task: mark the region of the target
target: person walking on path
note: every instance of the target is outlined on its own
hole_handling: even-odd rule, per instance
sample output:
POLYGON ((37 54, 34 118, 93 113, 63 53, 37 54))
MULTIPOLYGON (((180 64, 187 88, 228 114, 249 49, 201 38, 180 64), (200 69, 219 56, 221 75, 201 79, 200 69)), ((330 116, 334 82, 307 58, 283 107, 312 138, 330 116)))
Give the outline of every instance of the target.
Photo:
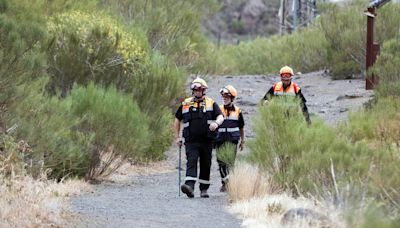
POLYGON ((224 121, 218 129, 218 134, 217 139, 215 144, 217 153, 217 161, 219 165, 219 170, 221 177, 221 181, 222 185, 220 189, 221 192, 224 192, 228 189, 226 188, 229 178, 229 165, 233 165, 236 156, 238 144, 241 151, 243 150, 244 146, 244 124, 245 126, 243 115, 241 109, 233 103, 238 94, 236 89, 231 85, 227 85, 219 91, 223 99, 223 105, 220 105, 220 108, 224 116, 224 121), (229 155, 234 158, 230 161, 232 164, 227 164, 227 162, 220 159, 218 155, 220 152, 222 147, 230 143, 234 145, 233 150, 229 155))
POLYGON ((276 96, 282 96, 286 95, 290 96, 294 96, 300 99, 302 111, 305 118, 308 124, 311 124, 311 121, 309 115, 308 109, 306 104, 306 100, 304 96, 301 91, 301 89, 296 83, 292 82, 292 78, 294 75, 293 69, 289 66, 285 66, 280 69, 280 73, 281 81, 274 84, 268 91, 263 98, 263 103, 265 103, 273 97, 276 96))
POLYGON ((194 190, 195 182, 199 181, 200 197, 205 198, 209 197, 207 191, 210 185, 210 172, 212 156, 213 143, 217 135, 217 128, 223 123, 224 119, 221 110, 215 101, 206 96, 207 83, 199 77, 191 82, 192 97, 186 98, 182 103, 176 112, 174 126, 175 140, 178 147, 182 145, 182 141, 179 135, 182 121, 183 131, 182 135, 185 140, 185 145, 187 162, 185 182, 181 187, 181 191, 187 195, 190 199, 194 197, 194 190), (200 164, 200 173, 197 179, 197 169, 198 159, 200 164))

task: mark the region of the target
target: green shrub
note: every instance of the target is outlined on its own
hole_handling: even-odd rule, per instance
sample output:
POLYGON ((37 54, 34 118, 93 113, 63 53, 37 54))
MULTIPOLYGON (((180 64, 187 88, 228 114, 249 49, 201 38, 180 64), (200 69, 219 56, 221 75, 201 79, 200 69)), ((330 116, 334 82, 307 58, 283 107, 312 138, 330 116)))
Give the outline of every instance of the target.
POLYGON ((381 44, 382 44, 390 39, 396 38, 399 39, 400 18, 400 14, 398 13, 400 10, 400 4, 398 3, 390 3, 392 4, 387 4, 383 7, 379 8, 377 12, 377 16, 375 22, 376 24, 375 29, 376 29, 374 34, 376 37, 377 41, 381 44))
MULTIPOLYGON (((0 16, 0 62, 1 66, 0 71, 0 105, 3 107, 15 102, 16 91, 16 87, 27 79, 36 77, 42 73, 44 69, 44 62, 45 58, 38 47, 39 42, 45 37, 45 28, 35 12, 28 13, 25 15, 20 12, 20 8, 27 7, 27 4, 21 1, 9 1, 3 0, 1 8, 2 12, 0 16), (29 14, 32 18, 26 18, 29 14)), ((2 108, 0 112, 2 120, 4 108, 2 108)))
POLYGON ((280 37, 276 36, 269 38, 261 38, 248 42, 243 42, 237 46, 231 45, 223 46, 218 53, 218 62, 217 71, 224 73, 231 73, 238 74, 242 73, 255 74, 276 73, 283 65, 289 65, 298 71, 310 71, 319 69, 326 64, 327 53, 326 51, 327 43, 323 36, 318 29, 303 29, 291 35, 287 35, 280 37))
POLYGON ((148 125, 149 119, 142 113, 137 105, 129 96, 121 94, 114 87, 107 90, 101 89, 90 83, 86 88, 82 87, 77 87, 72 90, 71 95, 64 101, 71 104, 70 111, 73 115, 83 119, 83 122, 80 124, 79 129, 86 130, 90 129, 94 134, 93 142, 98 152, 107 150, 111 145, 115 156, 121 156, 125 158, 130 158, 139 161, 153 155, 147 154, 146 150, 149 144, 149 138, 148 125))
POLYGON ((140 30, 133 32, 129 32, 115 20, 103 13, 94 13, 90 14, 77 11, 67 12, 53 17, 48 24, 49 38, 48 51, 49 73, 51 80, 49 85, 50 91, 54 92, 59 88, 62 92, 62 96, 65 96, 71 89, 74 83, 85 85, 92 81, 92 82, 106 86, 114 85, 121 90, 126 90, 135 74, 141 73, 148 61, 147 45, 140 30))
POLYGON ((299 110, 299 106, 298 102, 287 98, 278 99, 278 98, 269 102, 267 106, 260 106, 258 119, 256 119, 254 123, 256 136, 254 141, 249 144, 251 152, 249 158, 253 162, 258 164, 272 174, 278 183, 282 184, 283 187, 286 183, 293 183, 295 177, 289 174, 290 170, 293 166, 289 164, 289 160, 296 160, 296 158, 302 155, 303 147, 303 140, 297 140, 299 135, 303 135, 307 127, 304 118, 299 110))
MULTIPOLYGON (((322 14, 318 21, 320 32, 322 32, 329 44, 328 51, 328 60, 326 64, 331 70, 334 79, 342 79, 350 77, 365 70, 365 55, 366 33, 367 20, 365 14, 363 14, 369 3, 368 1, 360 0, 348 1, 343 7, 337 4, 326 4, 321 7, 322 14)), ((396 13, 400 11, 400 4, 388 4, 377 10, 375 35, 380 43, 393 38, 398 34, 398 29, 400 26, 400 14, 396 13)))
POLYGON ((233 167, 235 162, 236 154, 236 147, 238 147, 234 144, 229 142, 225 142, 220 148, 219 147, 216 153, 217 158, 227 164, 228 166, 233 167))
POLYGON ((136 75, 131 81, 132 94, 134 99, 138 104, 141 110, 149 117, 150 121, 149 125, 151 145, 147 152, 156 155, 152 159, 159 159, 163 153, 170 145, 172 137, 171 125, 173 118, 171 114, 171 109, 175 104, 174 102, 177 97, 181 97, 183 93, 183 86, 185 79, 185 74, 181 69, 168 62, 167 58, 163 56, 158 52, 154 52, 151 56, 149 65, 147 66, 146 71, 136 75))
POLYGON ((51 177, 59 178, 69 175, 91 178, 104 174, 108 174, 120 165, 124 158, 131 158, 136 161, 146 161, 155 157, 160 157, 160 154, 147 153, 151 138, 149 134, 149 118, 141 112, 139 108, 128 95, 123 95, 114 88, 105 90, 90 84, 85 88, 78 86, 71 91, 71 95, 61 100, 55 97, 48 98, 37 92, 43 82, 37 82, 34 88, 24 87, 24 93, 25 99, 15 107, 14 113, 18 113, 14 120, 19 126, 16 137, 25 139, 32 146, 33 154, 30 162, 33 166, 31 171, 34 175, 39 173, 41 166, 51 169, 51 177))
POLYGON ((190 71, 200 71, 204 72, 213 70, 207 65, 214 62, 210 59, 211 54, 207 48, 209 42, 204 37, 201 30, 201 20, 217 10, 219 3, 215 0, 198 1, 196 0, 154 0, 150 1, 144 0, 135 0, 111 1, 102 1, 100 7, 112 10, 114 14, 122 15, 122 18, 129 24, 133 26, 140 27, 145 31, 152 50, 157 50, 178 66, 188 69, 190 71))
MULTIPOLYGON (((223 46, 217 53, 217 71, 221 73, 232 73, 236 74, 245 73, 257 74, 274 73, 283 65, 291 65, 298 71, 304 72, 329 68, 334 79, 342 79, 351 77, 364 71, 365 67, 366 19, 366 17, 363 13, 368 5, 368 1, 362 1, 355 0, 346 3, 342 6, 335 4, 320 4, 321 15, 308 27, 303 29, 298 30, 292 34, 279 37, 275 36, 267 38, 258 39, 248 42, 243 42, 239 45, 229 45, 223 46)), ((397 36, 400 25, 400 14, 396 13, 400 11, 400 4, 388 4, 378 10, 378 15, 376 19, 376 29, 375 33, 379 42, 383 42, 397 36)))
POLYGON ((249 145, 251 152, 248 159, 262 167, 273 176, 274 180, 283 187, 288 188, 297 194, 305 194, 310 193, 314 196, 328 197, 333 195, 343 203, 347 203, 351 201, 358 202, 370 199, 375 203, 384 205, 385 214, 391 212, 397 217, 400 203, 400 179, 392 173, 400 172, 398 164, 400 160, 399 154, 400 150, 399 144, 400 132, 398 127, 400 122, 399 102, 395 99, 379 99, 372 109, 352 114, 347 124, 336 130, 326 125, 320 120, 313 120, 313 124, 308 128, 300 111, 292 108, 296 103, 289 104, 287 100, 279 101, 275 99, 266 106, 260 107, 260 114, 255 123, 256 138, 249 145), (332 175, 332 167, 335 173, 336 187, 332 175))
POLYGON ((32 148, 32 155, 27 162, 30 166, 27 171, 34 176, 38 176, 42 169, 51 169, 50 177, 61 178, 68 175, 84 176, 87 172, 90 166, 90 153, 94 150, 93 139, 93 132, 89 131, 83 132, 79 134, 75 129, 79 129, 79 125, 83 120, 74 116, 71 112, 67 102, 61 102, 57 97, 50 98, 43 96, 43 92, 42 88, 43 82, 42 80, 27 86, 20 87, 19 93, 23 98, 20 103, 14 105, 11 110, 14 115, 10 121, 19 124, 15 137, 20 139, 24 139, 32 148))
POLYGON ((329 44, 330 56, 328 56, 329 63, 329 67, 332 71, 334 79, 343 79, 348 77, 355 73, 359 73, 365 63, 366 23, 366 17, 362 13, 366 8, 367 4, 366 1, 351 1, 344 6, 340 6, 336 4, 331 4, 323 9, 323 13, 320 18, 321 30, 329 44))
POLYGON ((381 196, 379 200, 388 200, 387 205, 390 205, 394 202, 400 203, 400 192, 397 191, 400 185, 400 180, 391 174, 400 171, 399 166, 395 164, 400 160, 399 154, 400 150, 399 137, 400 139, 400 131, 398 126, 400 126, 400 102, 395 98, 379 98, 371 109, 350 114, 348 123, 341 130, 354 142, 364 142, 372 149, 376 152, 369 158, 374 168, 370 170, 371 187, 375 193, 384 191, 385 196, 381 196))
POLYGON ((349 116, 349 120, 346 124, 346 129, 341 131, 346 132, 347 136, 354 142, 365 140, 370 142, 373 144, 380 142, 383 142, 387 144, 397 143, 397 141, 400 137, 400 131, 398 127, 400 123, 400 102, 395 98, 380 98, 376 104, 369 110, 362 110, 358 112, 352 113, 349 116))
POLYGON ((154 52, 150 58, 150 65, 149 63, 145 71, 132 77, 130 88, 133 88, 129 92, 133 93, 133 96, 139 105, 141 109, 152 114, 155 107, 171 107, 175 98, 182 94, 182 87, 185 81, 185 77, 184 71, 169 63, 167 58, 163 56, 158 52, 154 52))
POLYGON ((133 27, 128 30, 111 18, 104 14, 87 14, 80 12, 71 12, 55 17, 49 25, 49 29, 54 36, 50 43, 50 74, 52 78, 51 89, 54 93, 58 87, 62 89, 62 96, 66 95, 74 83, 85 85, 91 82, 105 86, 115 85, 120 90, 133 95, 133 99, 137 102, 141 110, 150 117, 149 125, 151 133, 152 146, 148 149, 149 159, 161 158, 162 153, 168 146, 171 138, 170 123, 171 115, 167 108, 172 107, 173 100, 182 92, 181 88, 184 81, 184 72, 173 64, 167 57, 156 51, 151 54, 147 53, 147 43, 142 33, 133 27), (102 20, 93 20, 99 16, 102 20), (154 112, 154 108, 158 108, 159 112, 154 112))
POLYGON ((381 203, 374 201, 371 202, 365 202, 364 208, 353 209, 353 211, 347 210, 348 214, 347 213, 345 217, 348 228, 349 227, 371 228, 375 227, 390 228, 394 228, 399 227, 400 223, 400 219, 399 215, 392 215, 397 213, 394 210, 388 213, 387 209, 381 203))
MULTIPOLYGON (((274 99, 267 107, 260 107, 260 115, 255 124, 256 137, 254 142, 250 144, 251 153, 249 158, 263 167, 274 176, 275 180, 284 187, 287 186, 293 190, 298 187, 302 194, 308 192, 314 193, 319 188, 327 188, 333 191, 333 185, 330 167, 332 162, 337 172, 337 178, 345 183, 348 179, 349 174, 355 174, 360 173, 365 174, 368 169, 369 163, 362 159, 355 163, 354 159, 361 154, 369 155, 372 153, 364 145, 350 145, 344 138, 338 138, 335 131, 318 120, 313 121, 312 125, 308 128, 300 109, 298 102, 274 99)), ((359 175, 358 178, 365 179, 367 175, 359 175)))
POLYGON ((377 94, 382 97, 393 96, 400 97, 400 37, 399 33, 398 38, 389 40, 384 43, 382 48, 381 53, 378 57, 377 61, 374 66, 369 73, 369 75, 374 74, 379 77, 379 85, 377 89, 377 94))
POLYGON ((332 68, 331 75, 332 79, 339 79, 337 80, 344 79, 350 79, 354 77, 354 75, 356 75, 360 73, 360 66, 356 62, 351 59, 350 60, 344 52, 333 52, 332 57, 331 55, 330 60, 333 64, 331 68, 332 68), (343 60, 347 59, 347 61, 343 60))
POLYGON ((0 41, 1 45, 0 50, 0 62, 1 66, 0 73, 0 87, 2 88, 0 94, 0 103, 2 107, 0 115, 0 122, 3 122, 6 115, 13 115, 6 112, 8 105, 19 102, 16 98, 18 97, 16 86, 35 79, 45 74, 46 54, 46 50, 41 49, 46 37, 46 16, 63 10, 78 7, 88 6, 95 1, 93 0, 83 2, 76 0, 69 1, 57 0, 52 1, 42 0, 35 1, 34 3, 21 0, 2 0, 0 3, 0 41))

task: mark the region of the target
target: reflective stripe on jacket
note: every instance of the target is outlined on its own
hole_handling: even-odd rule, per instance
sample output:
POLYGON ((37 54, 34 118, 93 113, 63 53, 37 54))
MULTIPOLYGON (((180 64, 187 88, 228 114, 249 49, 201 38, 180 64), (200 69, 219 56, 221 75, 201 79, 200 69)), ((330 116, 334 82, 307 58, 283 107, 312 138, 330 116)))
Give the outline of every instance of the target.
POLYGON ((214 102, 211 98, 205 97, 202 102, 195 102, 193 98, 194 97, 190 97, 185 99, 182 103, 183 127, 183 136, 187 142, 189 141, 189 137, 191 133, 196 132, 207 132, 203 136, 210 139, 214 139, 216 136, 216 132, 211 132, 209 129, 209 124, 213 122, 213 112, 214 112, 213 108, 214 102), (197 127, 199 129, 193 129, 197 127))
POLYGON ((300 89, 300 87, 298 87, 296 83, 292 82, 291 83, 288 87, 284 90, 282 82, 278 82, 273 85, 274 93, 274 95, 281 96, 279 95, 283 95, 296 96, 300 89))
POLYGON ((239 107, 235 107, 234 106, 235 110, 230 110, 228 115, 228 110, 225 109, 223 105, 220 105, 220 108, 224 116, 224 122, 219 126, 218 130, 218 134, 217 141, 227 140, 228 141, 235 141, 240 139, 239 119, 239 115, 241 111, 239 107))

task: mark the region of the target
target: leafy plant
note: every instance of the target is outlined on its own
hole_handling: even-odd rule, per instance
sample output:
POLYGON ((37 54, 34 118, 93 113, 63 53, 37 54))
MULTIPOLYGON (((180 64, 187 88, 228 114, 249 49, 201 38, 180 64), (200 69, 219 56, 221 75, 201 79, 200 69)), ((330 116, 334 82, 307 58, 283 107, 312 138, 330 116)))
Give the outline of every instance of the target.
POLYGON ((120 24, 115 20, 105 14, 95 13, 90 14, 77 11, 73 11, 55 16, 48 24, 49 37, 48 56, 50 81, 49 88, 54 93, 59 88, 62 92, 61 96, 65 96, 71 89, 74 83, 85 85, 91 81, 106 86, 114 85, 121 90, 127 90, 131 80, 135 75, 143 71, 144 66, 148 63, 148 55, 145 42, 139 30, 134 31, 137 33, 129 32, 120 24))
POLYGON ((235 162, 237 147, 235 144, 229 142, 225 142, 219 149, 218 147, 216 154, 217 154, 217 158, 225 163, 230 167, 233 167, 235 162))
POLYGON ((385 97, 391 96, 400 97, 400 81, 399 83, 400 75, 400 32, 397 38, 386 41, 383 45, 382 52, 378 57, 377 61, 374 66, 369 73, 369 76, 374 73, 379 79, 379 85, 377 91, 378 96, 385 97))
POLYGON ((39 89, 43 82, 39 81, 29 87, 23 87, 21 92, 25 97, 24 101, 13 108, 17 114, 12 120, 19 124, 16 137, 26 139, 27 143, 32 146, 33 153, 30 162, 33 166, 31 173, 37 176, 42 168, 51 169, 51 177, 60 178, 68 175, 85 177, 90 178, 110 173, 122 163, 113 164, 113 161, 122 161, 126 158, 131 158, 137 161, 145 161, 161 156, 154 153, 162 153, 162 151, 147 153, 151 138, 148 131, 149 120, 140 110, 136 103, 127 95, 123 95, 114 88, 106 90, 90 84, 86 87, 77 86, 71 91, 71 95, 64 99, 60 99, 56 97, 47 97, 43 95, 44 91, 39 89), (107 155, 105 161, 103 155, 107 155))

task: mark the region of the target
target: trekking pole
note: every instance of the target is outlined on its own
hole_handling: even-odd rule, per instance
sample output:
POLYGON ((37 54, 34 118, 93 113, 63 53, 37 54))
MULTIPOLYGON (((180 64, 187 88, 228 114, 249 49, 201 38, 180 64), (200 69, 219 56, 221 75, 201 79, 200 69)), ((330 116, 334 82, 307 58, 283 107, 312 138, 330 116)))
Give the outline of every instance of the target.
POLYGON ((180 197, 180 193, 181 177, 181 155, 182 141, 180 141, 179 150, 178 166, 178 197, 180 197))

